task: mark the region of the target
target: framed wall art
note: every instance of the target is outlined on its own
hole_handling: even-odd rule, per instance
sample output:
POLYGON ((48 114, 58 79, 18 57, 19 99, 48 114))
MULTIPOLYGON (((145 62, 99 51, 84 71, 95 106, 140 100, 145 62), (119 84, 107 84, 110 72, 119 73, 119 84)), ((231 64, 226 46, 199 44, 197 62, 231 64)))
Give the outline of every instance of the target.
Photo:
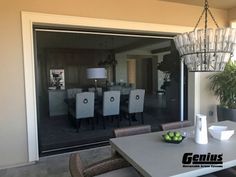
POLYGON ((49 89, 54 90, 58 89, 59 90, 64 90, 65 88, 65 78, 64 69, 50 69, 50 74, 49 85, 49 89))

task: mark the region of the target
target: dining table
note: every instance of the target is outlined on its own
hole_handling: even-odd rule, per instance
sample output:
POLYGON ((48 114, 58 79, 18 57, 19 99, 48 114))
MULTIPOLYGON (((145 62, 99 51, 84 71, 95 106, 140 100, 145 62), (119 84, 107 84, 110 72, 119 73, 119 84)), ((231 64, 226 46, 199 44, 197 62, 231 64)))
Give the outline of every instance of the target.
MULTIPOLYGON (((154 132, 145 134, 123 137, 110 139, 110 143, 112 148, 116 151, 134 167, 142 176, 147 177, 192 177, 204 175, 209 174, 235 166, 236 166, 236 135, 234 134, 229 140, 223 141, 214 138, 208 133, 208 144, 199 144, 195 143, 194 134, 194 126, 173 130, 186 135, 185 139, 179 144, 168 143, 163 140, 163 135, 167 131, 154 132), (212 161, 217 159, 222 161, 222 163, 217 165, 212 162, 212 164, 205 164, 191 165, 191 161, 197 160, 200 155, 203 157, 207 157, 208 163, 210 159, 212 161), (187 166, 186 163, 186 155, 187 157, 187 166)), ((228 121, 223 121, 209 124, 208 123, 208 127, 212 125, 221 126, 227 126, 227 128, 232 130, 236 130, 236 122, 228 121)), ((201 161, 205 161, 202 158, 201 161)))

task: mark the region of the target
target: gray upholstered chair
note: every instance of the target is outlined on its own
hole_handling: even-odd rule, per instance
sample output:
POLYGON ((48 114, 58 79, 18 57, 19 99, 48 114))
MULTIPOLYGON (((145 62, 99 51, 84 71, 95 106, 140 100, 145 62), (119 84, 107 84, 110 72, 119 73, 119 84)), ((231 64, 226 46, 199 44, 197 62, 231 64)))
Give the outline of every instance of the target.
POLYGON ((81 93, 82 91, 82 89, 80 88, 70 88, 72 89, 67 89, 67 98, 70 99, 75 98, 77 93, 81 93))
POLYGON ((94 113, 94 103, 95 97, 93 92, 81 92, 83 93, 78 93, 76 94, 76 98, 75 111, 72 112, 72 114, 75 118, 76 122, 77 131, 79 130, 81 122, 81 119, 91 118, 92 122, 92 129, 94 129, 94 119, 93 121, 94 113))
POLYGON ((116 117, 117 119, 118 126, 119 128, 119 123, 120 107, 120 91, 105 91, 103 95, 103 106, 101 114, 102 114, 103 120, 103 128, 105 129, 106 127, 105 122, 105 118, 108 117, 116 117))
MULTIPOLYGON (((118 128, 114 129, 113 132, 115 138, 129 136, 141 134, 150 133, 151 131, 151 126, 149 125, 141 125, 139 126, 134 126, 130 127, 118 128)), ((112 148, 112 153, 117 156, 118 156, 122 157, 113 149, 112 148)))
POLYGON ((144 108, 144 104, 145 90, 143 89, 133 89, 135 90, 131 90, 129 96, 128 107, 126 106, 122 106, 122 111, 128 113, 129 123, 129 125, 131 125, 131 121, 132 117, 130 116, 135 116, 137 114, 141 114, 141 121, 143 125, 144 123, 144 119, 143 114, 144 108))
POLYGON ((179 121, 167 123, 161 124, 161 129, 164 131, 175 129, 181 128, 184 127, 188 127, 192 125, 193 124, 189 121, 187 120, 185 121, 179 121))
POLYGON ((149 125, 139 125, 141 126, 136 126, 121 128, 114 129, 114 131, 113 132, 115 137, 120 137, 129 136, 141 134, 148 133, 152 132, 151 131, 151 126, 149 125))
POLYGON ((138 173, 134 168, 130 166, 130 164, 121 157, 117 156, 111 156, 113 157, 98 162, 85 167, 80 157, 79 153, 75 153, 77 154, 73 154, 70 156, 69 165, 70 172, 72 177, 141 177, 138 173))

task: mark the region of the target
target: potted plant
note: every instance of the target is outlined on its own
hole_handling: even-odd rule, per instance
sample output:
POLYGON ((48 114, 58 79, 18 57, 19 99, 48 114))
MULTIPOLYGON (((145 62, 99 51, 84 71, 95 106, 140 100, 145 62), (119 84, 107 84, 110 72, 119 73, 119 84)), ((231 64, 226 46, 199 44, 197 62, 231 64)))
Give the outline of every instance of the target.
POLYGON ((219 73, 214 74, 209 77, 210 81, 210 88, 219 99, 221 104, 217 106, 217 113, 218 119, 219 121, 226 120, 231 120, 236 121, 236 63, 231 61, 227 63, 224 71, 219 73))

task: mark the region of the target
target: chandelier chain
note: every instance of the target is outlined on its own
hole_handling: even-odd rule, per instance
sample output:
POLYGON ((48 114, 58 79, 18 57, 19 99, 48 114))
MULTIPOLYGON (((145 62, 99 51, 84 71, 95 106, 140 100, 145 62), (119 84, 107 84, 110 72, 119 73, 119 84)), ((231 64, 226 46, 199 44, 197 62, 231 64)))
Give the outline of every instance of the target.
POLYGON ((219 26, 215 18, 209 8, 208 11, 211 17, 215 24, 218 29, 219 27, 219 26))
POLYGON ((205 8, 202 12, 202 13, 197 22, 194 28, 194 32, 195 31, 199 24, 205 12, 205 8))
POLYGON ((210 9, 209 8, 208 0, 205 0, 205 3, 204 8, 196 24, 194 28, 194 32, 196 30, 200 22, 203 17, 204 13, 205 15, 205 28, 206 26, 208 21, 207 20, 207 13, 209 13, 213 21, 217 28, 219 28, 219 26, 217 22, 210 9))
MULTIPOLYGON (((208 14, 207 13, 208 13, 208 9, 209 9, 208 2, 207 0, 205 0, 205 7, 204 7, 204 11, 205 11, 205 33, 206 33, 206 29, 207 29, 207 23, 208 23, 208 14)), ((205 36, 205 37, 207 37, 205 36)), ((205 38, 205 39, 207 39, 205 38)))

